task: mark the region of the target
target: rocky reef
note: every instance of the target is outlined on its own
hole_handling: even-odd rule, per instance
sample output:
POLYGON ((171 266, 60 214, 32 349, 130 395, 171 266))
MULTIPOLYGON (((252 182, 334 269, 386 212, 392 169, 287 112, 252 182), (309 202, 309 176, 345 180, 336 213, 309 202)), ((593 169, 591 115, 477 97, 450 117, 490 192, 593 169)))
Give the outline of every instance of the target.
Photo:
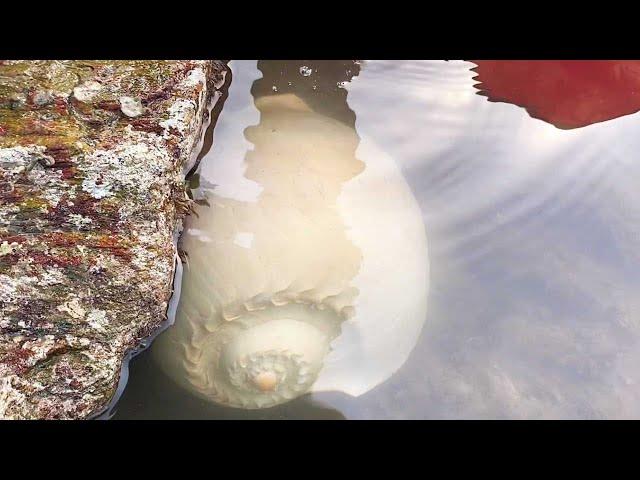
POLYGON ((55 419, 90 418, 108 407, 117 391, 124 360, 166 321, 176 262, 176 241, 182 218, 191 208, 185 185, 185 174, 195 163, 212 104, 221 94, 226 66, 219 61, 0 61, 0 419, 55 419))

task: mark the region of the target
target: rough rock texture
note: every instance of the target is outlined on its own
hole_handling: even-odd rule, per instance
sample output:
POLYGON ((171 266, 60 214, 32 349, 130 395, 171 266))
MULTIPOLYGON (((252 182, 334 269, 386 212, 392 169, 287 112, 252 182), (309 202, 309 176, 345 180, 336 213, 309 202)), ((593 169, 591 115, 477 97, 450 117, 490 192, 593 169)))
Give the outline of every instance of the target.
POLYGON ((185 192, 184 172, 195 159, 213 91, 222 84, 224 63, 207 61, 0 61, 0 418, 87 418, 106 408, 116 391, 125 354, 156 330, 165 317, 170 296, 176 255, 174 237, 190 204, 185 192))

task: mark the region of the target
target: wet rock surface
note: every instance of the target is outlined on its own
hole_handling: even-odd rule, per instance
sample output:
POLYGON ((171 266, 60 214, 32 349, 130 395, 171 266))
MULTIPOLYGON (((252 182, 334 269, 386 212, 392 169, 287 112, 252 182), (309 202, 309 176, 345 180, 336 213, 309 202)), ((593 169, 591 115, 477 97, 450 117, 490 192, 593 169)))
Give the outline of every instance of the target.
POLYGON ((212 98, 223 83, 225 64, 213 61, 0 61, 0 419, 89 418, 107 408, 117 389, 124 357, 158 329, 166 317, 172 290, 176 253, 174 239, 190 206, 183 175, 195 161, 212 98))

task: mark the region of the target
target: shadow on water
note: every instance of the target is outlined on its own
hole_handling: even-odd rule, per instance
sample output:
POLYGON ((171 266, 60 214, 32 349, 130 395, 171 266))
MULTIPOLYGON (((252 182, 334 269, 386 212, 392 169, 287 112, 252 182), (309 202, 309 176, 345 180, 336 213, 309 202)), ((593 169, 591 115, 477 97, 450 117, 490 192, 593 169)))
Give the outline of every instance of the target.
POLYGON ((356 115, 347 103, 347 90, 342 87, 360 73, 361 64, 352 60, 306 60, 266 61, 261 60, 256 64, 264 76, 254 82, 250 91, 254 98, 291 93, 304 100, 315 112, 340 121, 353 128, 355 124, 356 115))
POLYGON ((209 124, 205 133, 201 149, 196 159, 196 161, 190 172, 187 173, 187 179, 198 169, 200 161, 210 150, 213 144, 215 127, 217 123, 228 96, 229 87, 232 82, 233 78, 232 70, 226 64, 223 83, 222 85, 215 85, 219 92, 222 92, 220 97, 216 102, 211 110, 209 120, 209 124))
POLYGON ((172 419, 177 420, 208 419, 236 419, 259 420, 301 419, 318 420, 340 420, 345 418, 340 412, 313 399, 308 395, 300 397, 286 404, 259 410, 245 410, 226 407, 212 403, 192 395, 174 382, 160 370, 147 351, 141 354, 131 362, 129 383, 119 402, 113 419, 118 420, 172 419))

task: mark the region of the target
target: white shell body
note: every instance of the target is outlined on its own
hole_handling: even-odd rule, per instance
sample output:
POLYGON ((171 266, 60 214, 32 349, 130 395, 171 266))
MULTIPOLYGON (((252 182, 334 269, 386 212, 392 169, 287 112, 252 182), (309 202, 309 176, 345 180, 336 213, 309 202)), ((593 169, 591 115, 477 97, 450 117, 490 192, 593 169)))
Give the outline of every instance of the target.
POLYGON ((243 158, 220 158, 216 161, 228 164, 243 162, 242 174, 207 193, 209 207, 198 208, 198 216, 189 218, 181 246, 189 256, 183 279, 182 295, 175 325, 155 341, 153 354, 168 374, 186 388, 207 399, 236 407, 261 408, 278 404, 312 390, 340 390, 358 396, 386 379, 406 361, 424 323, 428 290, 428 258, 424 226, 417 203, 396 164, 367 141, 361 142, 353 128, 314 112, 294 95, 277 95, 255 100, 261 116, 259 125, 245 129, 245 137, 256 147, 243 158), (234 181, 240 191, 253 181, 259 192, 253 199, 230 198, 220 193, 232 190, 234 181))

